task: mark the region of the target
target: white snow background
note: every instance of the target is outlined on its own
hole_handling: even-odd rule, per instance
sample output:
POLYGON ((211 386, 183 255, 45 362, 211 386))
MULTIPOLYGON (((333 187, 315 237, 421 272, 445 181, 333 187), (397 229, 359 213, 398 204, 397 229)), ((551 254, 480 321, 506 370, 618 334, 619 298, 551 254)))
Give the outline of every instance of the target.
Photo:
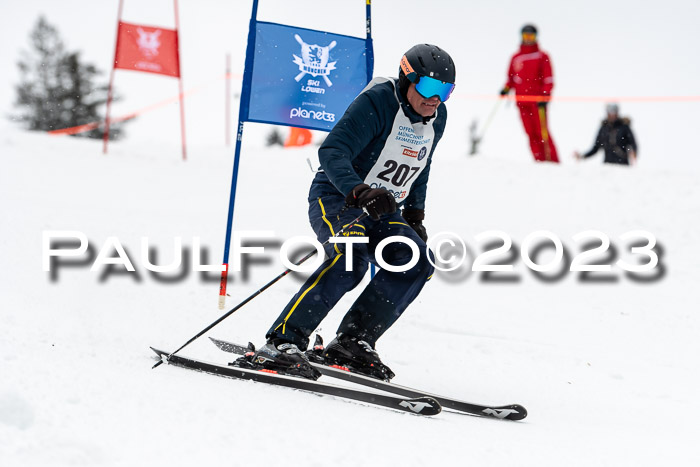
MULTIPOLYGON (((621 100, 621 114, 630 116, 640 146, 638 167, 603 166, 602 154, 577 164, 570 153, 589 149, 603 115, 603 99, 557 101, 555 96, 698 96, 700 5, 692 1, 643 2, 460 2, 374 1, 375 75, 396 75, 400 54, 417 42, 435 43, 448 50, 458 65, 458 87, 448 104, 449 125, 433 161, 426 212, 428 233, 455 232, 470 246, 470 260, 486 246, 474 236, 497 229, 513 238, 512 255, 498 258, 516 265, 510 281, 487 280, 478 272, 438 273, 400 320, 377 344, 381 357, 397 374, 394 382, 478 403, 526 405, 530 415, 523 422, 503 422, 447 412, 428 418, 261 384, 220 378, 163 365, 155 370, 151 345, 173 350, 220 316, 217 273, 205 280, 185 266, 179 274, 150 274, 141 258, 141 237, 148 237, 161 265, 171 262, 176 236, 190 249, 198 236, 208 264, 221 262, 234 148, 224 145, 224 54, 232 53, 234 75, 242 73, 251 2, 179 1, 184 87, 199 89, 186 100, 189 161, 180 161, 178 104, 144 114, 126 128, 127 139, 112 144, 106 157, 99 141, 24 132, 8 120, 18 76, 15 63, 40 12, 58 27, 68 47, 107 72, 113 54, 117 2, 53 1, 3 2, 1 6, 0 167, 0 462, 1 466, 374 465, 697 465, 699 322, 698 318, 700 167, 696 128, 699 102, 621 100), (563 164, 534 164, 514 105, 502 106, 486 134, 477 157, 468 157, 468 127, 475 118, 482 124, 497 101, 474 96, 497 94, 525 21, 539 25, 541 47, 552 56, 556 82, 549 123, 563 164), (585 247, 572 238, 581 231, 597 230, 610 237, 612 254, 596 255, 590 262, 613 264, 611 273, 582 275, 565 270, 553 279, 538 277, 525 265, 518 252, 527 235, 548 229, 563 241, 569 260, 585 247), (49 272, 42 271, 42 231, 77 230, 86 234, 95 255, 111 236, 124 246, 137 272, 90 270, 90 259, 49 272), (620 235, 636 229, 651 232, 659 243, 660 262, 649 280, 636 279, 616 266, 614 261, 645 262, 620 235)), ((312 175, 305 158, 316 160, 315 147, 286 150, 264 146, 269 126, 246 124, 234 225, 236 230, 273 230, 278 241, 309 234, 306 196, 312 175)), ((297 2, 261 0, 258 19, 363 36, 364 2, 297 2)), ((288 276, 214 329, 210 335, 243 343, 263 344, 266 329, 301 283, 288 276)), ((177 94, 175 79, 117 70, 115 85, 124 99, 113 107, 115 117, 177 94)), ((235 305, 283 270, 276 247, 269 245, 248 272, 230 277, 228 307, 235 305)), ((124 21, 173 27, 172 2, 126 0, 124 21)), ((219 362, 231 361, 203 336, 181 354, 219 362)), ((329 341, 357 290, 345 297, 318 331, 329 341)), ((546 248, 536 262, 547 263, 553 251, 546 248)))

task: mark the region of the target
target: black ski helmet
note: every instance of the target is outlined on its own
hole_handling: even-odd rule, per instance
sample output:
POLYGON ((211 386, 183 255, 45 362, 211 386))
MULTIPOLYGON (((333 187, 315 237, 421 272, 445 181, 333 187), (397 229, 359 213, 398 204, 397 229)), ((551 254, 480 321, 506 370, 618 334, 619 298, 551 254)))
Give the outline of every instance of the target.
POLYGON ((528 33, 534 34, 537 35, 537 29, 534 25, 530 24, 527 24, 523 26, 521 30, 521 34, 528 33))
POLYGON ((428 44, 419 44, 414 46, 405 53, 400 61, 407 61, 416 76, 410 76, 413 74, 404 72, 404 67, 400 65, 399 70, 399 87, 402 93, 405 95, 410 84, 417 81, 418 77, 423 76, 427 76, 442 81, 455 84, 456 72, 455 65, 449 54, 442 49, 434 45, 428 44))

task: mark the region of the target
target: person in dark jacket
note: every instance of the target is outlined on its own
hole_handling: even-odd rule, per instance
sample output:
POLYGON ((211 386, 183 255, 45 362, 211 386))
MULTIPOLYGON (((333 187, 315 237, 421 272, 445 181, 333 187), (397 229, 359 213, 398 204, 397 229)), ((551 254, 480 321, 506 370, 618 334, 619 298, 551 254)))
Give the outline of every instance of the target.
POLYGON ((606 106, 607 117, 602 123, 593 146, 589 151, 583 154, 575 152, 573 156, 577 159, 581 159, 590 157, 597 153, 600 148, 604 149, 605 156, 604 163, 609 163, 626 165, 630 165, 636 163, 637 153, 638 149, 634 135, 630 127, 630 119, 618 117, 619 107, 616 103, 611 103, 606 106))
POLYGON ((444 132, 447 115, 445 103, 454 87, 456 73, 454 63, 447 52, 431 44, 420 44, 411 48, 401 59, 398 79, 374 78, 351 104, 320 147, 319 154, 321 169, 312 182, 308 198, 310 222, 321 244, 345 227, 344 237, 368 238, 368 243, 343 244, 333 242, 325 246, 327 258, 292 298, 266 334, 267 343, 253 354, 238 360, 234 364, 315 379, 321 374, 310 365, 305 351, 309 344, 309 337, 344 294, 356 287, 364 277, 370 262, 377 264, 375 251, 382 240, 395 236, 404 237, 419 246, 415 256, 409 244, 394 241, 383 248, 382 257, 391 266, 408 265, 413 259, 418 261, 404 272, 393 272, 386 268, 380 269, 346 313, 333 340, 319 357, 329 364, 343 365, 353 371, 388 381, 395 374, 380 360, 374 344, 394 323, 417 296, 434 271, 426 246, 427 234, 424 225, 427 185, 434 151, 444 132), (364 211, 370 215, 354 222, 364 211))

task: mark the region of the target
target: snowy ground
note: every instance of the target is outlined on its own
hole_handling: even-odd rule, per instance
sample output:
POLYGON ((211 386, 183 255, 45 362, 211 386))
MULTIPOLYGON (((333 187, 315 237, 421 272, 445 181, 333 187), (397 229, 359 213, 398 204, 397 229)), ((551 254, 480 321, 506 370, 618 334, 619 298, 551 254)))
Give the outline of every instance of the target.
MULTIPOLYGON (((314 465, 436 465, 464 461, 479 465, 660 465, 694 465, 699 459, 693 446, 698 385, 697 245, 695 232, 700 199, 698 174, 601 166, 598 161, 556 167, 441 151, 435 162, 427 224, 431 232, 457 232, 475 252, 482 248, 473 235, 496 228, 509 234, 517 247, 530 232, 545 229, 556 233, 572 256, 580 251, 572 235, 591 228, 607 233, 620 258, 631 260, 619 235, 640 228, 655 234, 662 248, 657 280, 635 281, 614 266, 606 281, 581 280, 577 273, 565 272, 553 282, 535 277, 516 256, 513 282, 488 281, 469 271, 437 275, 406 314, 378 344, 382 356, 397 373, 396 382, 476 402, 525 404, 531 415, 522 423, 508 423, 448 413, 429 419, 253 383, 227 380, 166 366, 153 370, 149 345, 176 348, 218 316, 216 278, 207 282, 190 272, 169 283, 145 270, 140 255, 140 236, 147 236, 160 254, 156 262, 165 264, 171 260, 174 237, 181 236, 187 248, 198 235, 213 265, 220 260, 231 159, 223 148, 195 147, 187 164, 172 157, 178 148, 142 148, 120 142, 109 156, 99 155, 100 143, 3 129, 2 215, 2 325, 0 332, 0 454, 4 465, 184 465, 222 461, 228 465, 264 465, 279 459, 314 465), (110 235, 118 237, 135 265, 136 273, 91 271, 89 258, 74 267, 59 266, 55 278, 42 270, 42 231, 77 230, 84 232, 96 254, 110 235), (457 206, 446 182, 459 176, 463 202, 457 206)), ((280 240, 307 233, 304 199, 311 173, 305 163, 313 148, 285 152, 252 142, 260 128, 253 125, 243 164, 237 220, 239 230, 274 230, 280 240), (273 166, 284 182, 275 190, 259 190, 258 175, 273 166)), ((288 277, 210 333, 238 342, 262 342, 265 329, 300 283, 288 277)), ((283 269, 270 247, 268 264, 254 264, 247 281, 236 275, 230 283, 231 307, 283 269)), ((227 358, 202 338, 182 354, 224 362, 227 358)), ((337 308, 322 326, 322 334, 330 338, 343 313, 337 308)), ((603 255, 594 260, 612 263, 603 255)), ((546 263, 547 251, 537 261, 546 263)))
MULTIPOLYGON (((187 86, 203 88, 188 100, 189 161, 181 162, 176 105, 145 114, 127 128, 128 139, 111 145, 108 157, 101 154, 101 142, 23 132, 6 122, 0 124, 0 406, 0 466, 156 466, 301 464, 308 465, 700 465, 700 456, 694 447, 700 406, 698 287, 699 271, 700 154, 693 144, 698 102, 622 101, 622 114, 630 115, 641 146, 638 168, 604 167, 599 156, 576 164, 569 154, 590 147, 602 114, 603 100, 551 102, 551 128, 563 162, 560 166, 533 164, 514 107, 501 107, 476 158, 467 157, 467 129, 475 117, 483 124, 495 101, 477 97, 494 94, 504 81, 508 58, 517 46, 517 29, 526 21, 536 21, 555 64, 556 96, 660 96, 697 94, 699 31, 694 24, 698 2, 671 1, 658 5, 590 1, 577 6, 559 2, 507 3, 507 9, 478 2, 466 10, 435 2, 441 25, 406 38, 404 27, 424 3, 406 1, 403 10, 387 2, 373 2, 377 75, 395 74, 397 56, 417 41, 442 44, 458 60, 460 82, 449 105, 450 119, 432 168, 426 222, 429 233, 454 232, 469 245, 468 265, 485 247, 474 236, 495 229, 512 237, 514 253, 497 258, 515 265, 514 273, 487 276, 467 269, 437 274, 398 323, 379 341, 378 352, 397 374, 397 383, 480 403, 522 403, 530 413, 524 422, 502 422, 446 412, 429 419, 327 397, 210 376, 163 365, 154 371, 150 345, 174 349, 218 317, 218 276, 193 273, 191 263, 174 274, 149 273, 142 260, 141 237, 148 237, 161 265, 171 262, 176 236, 191 255, 194 237, 200 237, 204 262, 221 262, 233 151, 223 146, 223 53, 233 50, 234 73, 241 71, 250 3, 182 1, 183 61, 187 86), (612 254, 595 255, 591 262, 613 265, 611 272, 586 275, 562 269, 538 277, 518 254, 529 233, 548 230, 563 241, 567 264, 584 246, 572 238, 581 231, 598 230, 610 238, 612 254), (90 241, 89 254, 45 272, 42 268, 42 233, 51 230, 82 231, 90 241), (620 235, 637 229, 651 232, 658 241, 659 264, 649 275, 629 275, 615 261, 645 262, 620 235), (90 266, 109 237, 118 238, 137 271, 90 266), (612 40, 619 53, 608 53, 612 40)), ((311 233, 306 221, 306 193, 312 176, 305 159, 316 160, 314 148, 285 150, 263 146, 268 128, 247 123, 235 218, 235 230, 273 230, 278 241, 311 233)), ((10 71, 40 10, 67 35, 69 48, 85 48, 87 57, 106 70, 112 51, 116 3, 91 11, 91 24, 74 14, 84 2, 76 0, 61 4, 29 0, 3 17, 1 66, 10 71)), ((264 333, 301 281, 288 276, 213 330, 210 335, 234 341, 262 343, 264 333)), ((127 97, 114 111, 118 116, 175 94, 174 80, 119 72, 116 84, 127 97)), ((228 307, 234 306, 284 269, 272 244, 247 272, 230 277, 228 307)), ((260 18, 320 28, 308 11, 270 0, 261 2, 260 18)), ((203 338, 186 348, 183 355, 224 362, 229 359, 203 338)), ((356 293, 350 293, 318 330, 329 340, 356 293)), ((153 1, 140 17, 134 2, 126 2, 125 20, 160 24, 153 1)), ((14 78, 8 73, 0 90, 2 113, 9 113, 14 78)), ((536 262, 547 263, 553 250, 543 249, 536 262)), ((355 36, 363 30, 334 29, 355 36)))

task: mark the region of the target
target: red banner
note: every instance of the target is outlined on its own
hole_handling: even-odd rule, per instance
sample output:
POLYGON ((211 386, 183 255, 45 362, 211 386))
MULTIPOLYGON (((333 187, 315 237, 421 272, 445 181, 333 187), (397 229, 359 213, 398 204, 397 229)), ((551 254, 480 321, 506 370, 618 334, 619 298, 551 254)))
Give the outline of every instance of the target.
POLYGON ((114 68, 147 72, 176 77, 180 76, 178 49, 178 37, 177 30, 138 25, 121 22, 119 24, 114 68))

